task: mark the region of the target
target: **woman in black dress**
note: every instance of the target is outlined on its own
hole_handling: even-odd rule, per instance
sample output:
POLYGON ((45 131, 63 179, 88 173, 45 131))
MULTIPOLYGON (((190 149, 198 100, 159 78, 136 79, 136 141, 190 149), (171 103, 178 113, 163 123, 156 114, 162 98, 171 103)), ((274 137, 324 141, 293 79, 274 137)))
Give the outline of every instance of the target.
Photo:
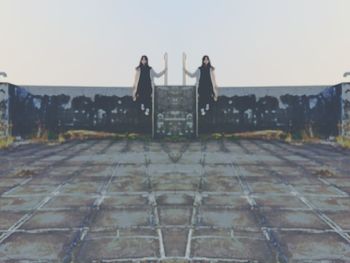
POLYGON ((210 108, 214 101, 217 101, 218 89, 216 82, 214 70, 216 69, 211 65, 209 57, 206 54, 202 59, 202 65, 193 73, 191 73, 185 69, 185 72, 188 76, 197 78, 196 84, 198 92, 198 107, 202 115, 205 115, 207 110, 208 112, 210 108))
POLYGON ((140 106, 141 110, 144 111, 145 115, 149 115, 150 110, 152 105, 152 91, 154 87, 154 77, 160 77, 166 73, 167 67, 162 72, 158 73, 155 72, 152 67, 150 67, 148 63, 148 59, 146 55, 143 55, 140 60, 139 64, 136 68, 135 79, 133 87, 133 100, 137 102, 140 106))

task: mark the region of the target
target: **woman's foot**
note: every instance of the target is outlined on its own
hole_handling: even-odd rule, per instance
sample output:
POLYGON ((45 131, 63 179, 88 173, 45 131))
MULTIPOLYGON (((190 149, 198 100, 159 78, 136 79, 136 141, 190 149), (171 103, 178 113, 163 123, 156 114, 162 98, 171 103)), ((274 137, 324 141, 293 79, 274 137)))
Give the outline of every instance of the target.
POLYGON ((205 111, 202 107, 201 109, 201 114, 204 115, 205 115, 205 111))
POLYGON ((146 108, 145 113, 145 115, 149 115, 149 108, 146 108))
POLYGON ((144 104, 141 104, 141 109, 142 111, 145 110, 144 104))
POLYGON ((209 104, 206 104, 206 109, 208 112, 209 108, 209 104))

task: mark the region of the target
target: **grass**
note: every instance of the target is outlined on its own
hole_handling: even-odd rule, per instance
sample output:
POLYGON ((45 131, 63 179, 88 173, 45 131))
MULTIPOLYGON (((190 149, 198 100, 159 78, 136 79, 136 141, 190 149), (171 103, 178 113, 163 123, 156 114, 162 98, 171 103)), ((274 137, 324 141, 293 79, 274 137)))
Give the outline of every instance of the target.
MULTIPOLYGON (((70 140, 103 139, 110 139, 119 140, 123 139, 134 140, 148 141, 152 140, 151 135, 138 133, 118 133, 97 131, 85 130, 70 130, 66 132, 57 134, 47 132, 43 132, 39 137, 33 135, 29 140, 30 142, 37 143, 45 143, 49 145, 56 145, 64 142, 70 140)), ((263 130, 259 131, 240 132, 232 133, 222 133, 200 134, 198 139, 211 140, 219 140, 225 138, 230 140, 249 139, 278 140, 287 142, 292 144, 315 143, 320 142, 320 139, 314 136, 311 136, 307 133, 303 131, 294 133, 288 133, 281 130, 263 130)), ((171 136, 160 139, 160 140, 168 142, 184 142, 192 139, 181 136, 174 135, 171 136)), ((338 136, 335 141, 341 146, 350 149, 350 137, 338 136)), ((14 141, 14 137, 0 138, 0 149, 8 148, 14 141)))
MULTIPOLYGON (((226 138, 231 140, 244 139, 253 139, 276 140, 282 140, 288 142, 314 142, 319 139, 309 137, 304 133, 292 134, 284 132, 280 130, 263 130, 259 131, 255 131, 234 133, 223 133, 201 134, 198 138, 207 140, 212 139, 216 140, 226 138)), ((67 140, 72 140, 79 139, 77 140, 94 139, 118 139, 141 140, 150 140, 152 139, 151 135, 147 134, 135 133, 117 133, 97 131, 83 130, 71 130, 64 133, 59 134, 58 136, 54 136, 46 133, 45 132, 41 138, 35 138, 31 140, 38 142, 44 142, 55 141, 49 138, 56 138, 55 140, 59 142, 63 142, 67 140)), ((182 142, 190 140, 189 138, 183 136, 173 135, 172 136, 168 136, 161 139, 160 140, 171 142, 182 142)))
POLYGON ((349 149, 350 149, 350 138, 348 137, 343 136, 340 136, 336 137, 336 140, 337 144, 344 148, 349 149))
POLYGON ((127 135, 125 134, 118 134, 107 132, 94 131, 86 130, 71 130, 64 133, 59 134, 58 136, 58 140, 61 141, 79 139, 77 140, 94 139, 122 139, 127 137, 127 135))
POLYGON ((226 138, 231 140, 246 139, 255 139, 276 140, 285 140, 288 136, 288 134, 280 130, 264 130, 260 131, 251 131, 247 132, 229 133, 215 133, 211 134, 210 138, 215 139, 219 139, 226 138))
POLYGON ((0 138, 0 149, 5 149, 9 148, 14 141, 14 137, 10 136, 8 137, 4 137, 0 138))
MULTIPOLYGON (((209 135, 201 135, 202 138, 211 139, 219 139, 226 138, 230 140, 249 139, 275 140, 284 141, 291 144, 316 143, 320 143, 321 139, 312 133, 305 131, 301 131, 292 133, 288 132, 285 132, 281 130, 261 130, 259 131, 238 132, 234 133, 213 133, 209 135)), ((345 147, 350 147, 350 140, 343 137, 338 139, 341 144, 345 147)))
POLYGON ((150 139, 150 136, 146 134, 136 133, 120 133, 104 132, 100 131, 80 130, 71 130, 64 133, 58 135, 58 139, 61 143, 67 140, 74 140, 79 139, 77 140, 94 139, 111 139, 118 140, 122 139, 135 140, 145 140, 145 141, 150 139))
POLYGON ((26 169, 22 169, 18 171, 13 174, 12 176, 17 177, 31 177, 37 174, 36 173, 36 172, 32 170, 26 169))

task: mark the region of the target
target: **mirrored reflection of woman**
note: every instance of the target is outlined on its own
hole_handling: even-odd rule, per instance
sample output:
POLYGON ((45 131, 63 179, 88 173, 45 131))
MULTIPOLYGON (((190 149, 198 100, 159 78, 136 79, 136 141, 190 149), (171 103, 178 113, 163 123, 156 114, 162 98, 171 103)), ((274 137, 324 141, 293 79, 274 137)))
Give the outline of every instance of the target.
POLYGON ((209 57, 206 54, 202 59, 202 64, 193 74, 185 69, 184 69, 186 74, 191 77, 196 77, 196 84, 198 92, 199 97, 198 98, 198 107, 201 114, 205 115, 208 110, 209 112, 210 106, 215 101, 217 101, 218 93, 218 87, 216 83, 215 72, 215 68, 211 64, 209 57))
POLYGON ((134 101, 138 102, 138 107, 143 111, 145 115, 149 115, 152 104, 152 91, 154 87, 154 78, 163 76, 167 70, 167 67, 159 73, 155 72, 152 67, 149 66, 148 61, 148 57, 145 55, 143 55, 140 60, 139 64, 136 68, 135 76, 132 95, 134 101))

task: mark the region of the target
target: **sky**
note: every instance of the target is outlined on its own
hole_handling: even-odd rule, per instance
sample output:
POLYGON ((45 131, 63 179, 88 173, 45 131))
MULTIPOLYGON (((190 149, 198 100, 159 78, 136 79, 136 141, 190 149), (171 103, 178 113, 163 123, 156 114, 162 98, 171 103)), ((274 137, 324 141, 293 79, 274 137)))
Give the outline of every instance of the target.
MULTIPOLYGON (((186 68, 192 72, 199 66, 203 55, 209 55, 212 64, 216 69, 217 86, 263 86, 286 85, 328 85, 346 81, 350 81, 350 77, 344 78, 343 73, 350 70, 350 0, 154 0, 0 0, 0 71, 5 71, 9 77, 0 80, 20 85, 68 85, 91 86, 132 86, 135 70, 143 53, 149 57, 149 64, 158 72, 164 69, 164 53, 168 52, 168 85, 182 84, 182 52, 187 54, 186 68)), ((156 84, 163 84, 163 78, 156 79, 156 84)), ((194 83, 194 79, 187 79, 188 84, 194 83)))

